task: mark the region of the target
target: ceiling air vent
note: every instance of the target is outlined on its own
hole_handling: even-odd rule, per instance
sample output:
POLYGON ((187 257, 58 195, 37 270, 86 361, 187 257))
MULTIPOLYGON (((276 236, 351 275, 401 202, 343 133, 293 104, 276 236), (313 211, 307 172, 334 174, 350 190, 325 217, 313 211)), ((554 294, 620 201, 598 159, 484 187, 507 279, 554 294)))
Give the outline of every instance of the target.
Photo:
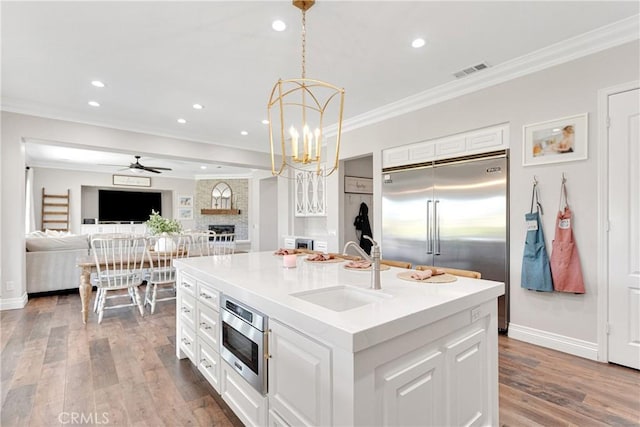
POLYGON ((461 78, 479 71, 489 68, 489 66, 485 61, 481 63, 473 66, 467 67, 464 69, 460 71, 454 73, 455 78, 461 78))

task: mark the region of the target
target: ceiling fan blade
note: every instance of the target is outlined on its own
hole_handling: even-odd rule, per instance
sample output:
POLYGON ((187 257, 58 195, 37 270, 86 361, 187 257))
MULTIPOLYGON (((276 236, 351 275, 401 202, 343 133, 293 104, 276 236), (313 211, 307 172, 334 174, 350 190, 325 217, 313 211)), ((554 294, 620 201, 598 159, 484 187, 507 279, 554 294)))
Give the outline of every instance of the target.
POLYGON ((154 168, 146 167, 142 167, 141 169, 145 171, 146 171, 159 174, 161 173, 161 171, 153 169, 154 168))
POLYGON ((145 166, 145 168, 149 168, 159 170, 165 170, 169 171, 173 170, 171 168, 161 167, 149 166, 145 166))

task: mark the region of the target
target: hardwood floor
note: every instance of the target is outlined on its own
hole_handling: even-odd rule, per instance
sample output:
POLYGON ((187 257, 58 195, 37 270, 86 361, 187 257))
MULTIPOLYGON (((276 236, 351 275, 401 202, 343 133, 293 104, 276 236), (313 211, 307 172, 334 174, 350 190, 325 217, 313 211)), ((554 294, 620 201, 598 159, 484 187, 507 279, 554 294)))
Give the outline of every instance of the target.
MULTIPOLYGON (((30 299, 26 309, 0 312, 1 377, 1 426, 110 425, 153 426, 238 426, 242 424, 189 361, 175 359, 175 304, 169 302, 159 303, 154 314, 141 318, 133 307, 107 311, 100 326, 93 312, 85 328, 81 320, 79 295, 74 294, 30 299)), ((500 336, 499 378, 500 382, 500 424, 504 426, 583 426, 640 425, 640 372, 627 368, 590 361, 500 336)))
POLYGON ((31 298, 24 310, 4 311, 0 313, 1 375, 1 426, 112 425, 153 426, 241 426, 242 424, 193 365, 188 361, 175 359, 175 304, 171 302, 158 303, 155 314, 141 318, 136 308, 130 307, 106 311, 101 325, 97 325, 97 316, 92 312, 86 329, 82 323, 80 298, 77 294, 31 298))

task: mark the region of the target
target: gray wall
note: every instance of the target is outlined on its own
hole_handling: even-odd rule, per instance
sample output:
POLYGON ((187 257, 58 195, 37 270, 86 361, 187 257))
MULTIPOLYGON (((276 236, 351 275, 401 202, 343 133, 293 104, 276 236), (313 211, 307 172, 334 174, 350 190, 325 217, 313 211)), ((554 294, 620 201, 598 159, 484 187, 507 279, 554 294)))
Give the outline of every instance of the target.
MULTIPOLYGON (((119 187, 111 185, 113 174, 91 172, 73 171, 49 168, 34 167, 34 186, 36 227, 40 227, 41 207, 41 191, 42 187, 46 188, 47 193, 56 194, 63 194, 70 188, 70 227, 72 233, 79 233, 82 218, 94 218, 98 216, 98 188, 138 191, 129 187, 119 187)), ((195 185, 193 180, 185 179, 158 177, 152 177, 152 187, 142 187, 139 191, 162 191, 163 216, 170 218, 176 217, 174 210, 174 199, 177 194, 193 194, 195 185)), ((193 221, 185 220, 181 222, 184 228, 193 228, 193 221)))
MULTIPOLYGON (((573 340, 592 346, 597 342, 597 248, 595 242, 597 226, 598 198, 596 189, 598 181, 598 90, 639 79, 639 43, 636 41, 532 74, 416 111, 343 134, 341 156, 346 159, 372 153, 374 161, 374 234, 380 235, 381 153, 382 149, 440 137, 501 123, 510 123, 510 170, 511 320, 512 324, 573 340), (553 235, 562 173, 567 174, 569 198, 575 216, 574 225, 575 236, 580 252, 587 293, 583 295, 554 293, 546 294, 527 291, 520 287, 521 262, 526 231, 523 215, 529 210, 531 186, 534 174, 539 178, 542 201, 546 214, 543 218, 549 252, 553 235), (522 166, 522 125, 575 115, 589 113, 589 160, 527 167, 522 166)), ((331 218, 341 218, 342 207, 337 196, 328 201, 331 218)), ((327 190, 330 196, 335 194, 340 184, 334 181, 335 188, 327 190)))

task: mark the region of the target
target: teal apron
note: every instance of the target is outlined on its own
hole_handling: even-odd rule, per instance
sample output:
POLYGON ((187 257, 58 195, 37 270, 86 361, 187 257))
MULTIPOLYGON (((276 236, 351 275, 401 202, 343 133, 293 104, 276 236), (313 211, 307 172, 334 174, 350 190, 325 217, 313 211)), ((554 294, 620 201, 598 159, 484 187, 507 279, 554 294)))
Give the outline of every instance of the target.
POLYGON ((538 196, 537 181, 534 181, 530 212, 525 215, 527 230, 523 258, 521 280, 521 287, 526 289, 545 292, 551 292, 554 290, 552 280, 549 259, 546 249, 544 236, 539 214, 543 213, 538 196), (533 211, 534 203, 535 198, 536 212, 533 211))

